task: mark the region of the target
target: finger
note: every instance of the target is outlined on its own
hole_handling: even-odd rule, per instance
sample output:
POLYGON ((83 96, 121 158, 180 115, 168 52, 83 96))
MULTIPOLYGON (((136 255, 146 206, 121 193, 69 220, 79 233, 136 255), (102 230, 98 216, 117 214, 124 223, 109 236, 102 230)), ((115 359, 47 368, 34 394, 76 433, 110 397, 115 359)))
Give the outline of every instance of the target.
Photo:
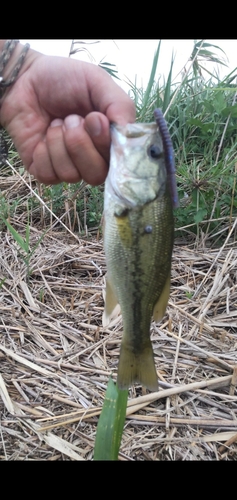
POLYGON ((90 94, 94 109, 98 109, 101 113, 105 114, 109 121, 117 123, 120 125, 124 125, 135 122, 136 114, 136 109, 133 101, 122 88, 115 84, 113 80, 106 71, 93 65, 85 65, 85 71, 88 89, 90 89, 90 94))
POLYGON ((114 101, 110 103, 106 110, 106 115, 109 121, 123 126, 127 124, 128 123, 134 123, 136 119, 136 111, 135 106, 132 100, 131 99, 127 100, 128 95, 124 94, 126 95, 126 99, 122 98, 118 103, 114 101))
POLYGON ((85 118, 85 122, 84 126, 89 135, 92 140, 95 147, 107 163, 109 163, 111 138, 110 133, 110 124, 106 116, 98 112, 90 112, 85 118))
POLYGON ((63 120, 58 119, 53 121, 47 131, 46 140, 51 161, 55 173, 58 179, 62 182, 75 183, 81 180, 80 170, 76 168, 67 150, 64 140, 63 124, 63 120))
POLYGON ((64 119, 64 138, 67 149, 71 159, 82 177, 86 182, 92 185, 97 185, 103 183, 106 177, 108 169, 108 164, 96 148, 90 136, 85 128, 85 120, 77 115, 70 115, 64 119))
POLYGON ((35 148, 33 154, 33 161, 28 169, 28 170, 38 181, 43 183, 47 185, 60 183, 60 181, 55 172, 52 164, 46 142, 44 141, 40 141, 35 148))

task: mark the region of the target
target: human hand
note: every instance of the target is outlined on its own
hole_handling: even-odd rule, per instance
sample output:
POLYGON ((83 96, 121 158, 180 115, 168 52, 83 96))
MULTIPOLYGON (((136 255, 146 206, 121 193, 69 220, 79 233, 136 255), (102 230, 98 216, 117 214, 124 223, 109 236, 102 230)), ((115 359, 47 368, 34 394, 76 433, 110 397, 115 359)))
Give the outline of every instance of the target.
POLYGON ((97 66, 89 63, 67 58, 42 55, 34 50, 30 50, 19 77, 15 83, 8 91, 3 101, 0 113, 1 124, 5 127, 12 138, 26 169, 41 182, 48 184, 56 184, 63 181, 73 183, 82 179, 93 185, 101 184, 105 180, 109 165, 110 135, 110 123, 115 122, 122 125, 135 121, 135 107, 133 102, 105 71, 97 66))

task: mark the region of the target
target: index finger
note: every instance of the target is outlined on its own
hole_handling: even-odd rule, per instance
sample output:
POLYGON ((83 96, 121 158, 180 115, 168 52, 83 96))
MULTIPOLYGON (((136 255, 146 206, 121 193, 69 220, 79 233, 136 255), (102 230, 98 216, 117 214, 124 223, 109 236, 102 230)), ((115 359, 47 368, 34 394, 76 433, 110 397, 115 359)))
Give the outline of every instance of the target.
POLYGON ((114 122, 120 125, 124 125, 135 122, 136 114, 136 110, 134 102, 132 100, 120 86, 110 77, 106 71, 96 66, 96 74, 94 73, 95 69, 95 65, 88 65, 86 73, 87 84, 90 89, 91 99, 97 110, 105 114, 110 122, 114 122))

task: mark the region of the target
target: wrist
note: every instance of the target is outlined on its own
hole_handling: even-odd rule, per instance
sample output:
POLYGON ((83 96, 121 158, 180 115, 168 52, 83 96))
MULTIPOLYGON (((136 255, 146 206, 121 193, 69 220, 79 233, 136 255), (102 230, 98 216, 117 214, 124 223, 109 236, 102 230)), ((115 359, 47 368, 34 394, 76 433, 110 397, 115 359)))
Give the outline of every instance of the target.
POLYGON ((0 106, 8 92, 15 83, 22 73, 24 73, 28 67, 32 59, 32 55, 35 51, 29 50, 30 48, 29 44, 21 45, 18 40, 0 40, 0 106))
MULTIPOLYGON (((11 95, 17 86, 18 82, 23 74, 27 71, 32 64, 34 60, 42 54, 34 50, 30 49, 26 50, 24 56, 23 61, 21 61, 20 67, 16 77, 10 85, 5 87, 3 84, 1 87, 1 82, 6 82, 11 81, 11 76, 17 66, 21 56, 23 50, 25 46, 19 43, 17 43, 9 58, 6 63, 1 64, 0 73, 1 78, 0 87, 0 126, 6 127, 7 121, 8 111, 9 106, 7 105, 12 103, 11 95)), ((0 40, 0 57, 1 63, 4 48, 6 40, 0 40)))

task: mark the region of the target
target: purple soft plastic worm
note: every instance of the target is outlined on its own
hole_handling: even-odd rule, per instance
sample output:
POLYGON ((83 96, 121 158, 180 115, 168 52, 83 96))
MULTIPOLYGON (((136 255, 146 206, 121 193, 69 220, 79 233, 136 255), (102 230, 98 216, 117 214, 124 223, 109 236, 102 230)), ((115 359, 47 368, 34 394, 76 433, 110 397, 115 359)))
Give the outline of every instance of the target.
POLYGON ((176 208, 179 206, 177 188, 175 174, 176 170, 175 168, 174 153, 171 139, 166 122, 162 113, 161 109, 157 108, 154 112, 155 119, 159 129, 163 144, 164 150, 166 168, 169 187, 170 192, 172 200, 173 207, 176 208))

